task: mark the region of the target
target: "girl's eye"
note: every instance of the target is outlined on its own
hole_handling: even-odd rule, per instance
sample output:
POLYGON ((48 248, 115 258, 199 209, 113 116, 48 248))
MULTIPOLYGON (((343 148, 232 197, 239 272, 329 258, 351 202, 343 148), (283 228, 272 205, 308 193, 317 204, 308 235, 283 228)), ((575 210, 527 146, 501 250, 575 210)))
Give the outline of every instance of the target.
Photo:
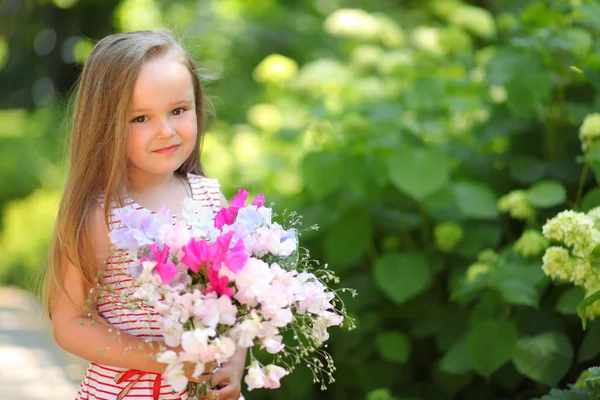
POLYGON ((172 114, 178 116, 176 115, 180 115, 187 110, 183 109, 185 108, 178 108, 174 110, 173 109, 172 114))
POLYGON ((135 118, 130 122, 141 123, 142 123, 146 121, 147 119, 147 117, 145 116, 140 116, 135 118))

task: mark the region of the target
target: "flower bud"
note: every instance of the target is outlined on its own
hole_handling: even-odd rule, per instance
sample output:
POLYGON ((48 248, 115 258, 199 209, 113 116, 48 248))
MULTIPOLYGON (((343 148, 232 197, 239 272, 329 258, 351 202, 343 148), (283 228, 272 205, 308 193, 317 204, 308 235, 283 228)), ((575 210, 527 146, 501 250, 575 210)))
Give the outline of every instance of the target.
POLYGON ((445 222, 436 226, 434 231, 435 241, 438 248, 444 252, 448 252, 454 249, 458 243, 462 240, 464 233, 462 227, 458 224, 454 222, 445 222))
POLYGON ((531 257, 536 256, 542 253, 549 245, 549 241, 539 232, 535 230, 530 229, 525 231, 519 239, 515 242, 514 247, 515 251, 524 257, 531 257))

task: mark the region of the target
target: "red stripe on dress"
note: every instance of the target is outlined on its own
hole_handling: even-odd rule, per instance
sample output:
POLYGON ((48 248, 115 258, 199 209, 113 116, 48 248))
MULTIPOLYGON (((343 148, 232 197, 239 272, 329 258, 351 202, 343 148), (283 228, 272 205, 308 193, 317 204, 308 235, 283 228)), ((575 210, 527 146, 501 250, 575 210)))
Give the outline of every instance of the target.
MULTIPOLYGON (((146 387, 136 387, 135 385, 131 387, 129 394, 125 397, 148 397, 152 395, 152 393, 148 394, 134 394, 130 392, 134 390, 142 391, 151 391, 153 390, 152 386, 146 387)), ((105 386, 116 389, 123 389, 124 386, 117 385, 95 379, 88 375, 88 379, 100 385, 105 386)), ((167 389, 166 393, 161 390, 161 395, 169 395, 173 394, 173 390, 170 385, 166 385, 161 385, 161 389, 167 389)), ((143 378, 136 382, 154 383, 154 379, 143 379, 143 378)), ((107 377, 108 379, 112 379, 114 383, 114 377, 107 377)), ((153 376, 156 376, 157 374, 152 373, 153 376)))

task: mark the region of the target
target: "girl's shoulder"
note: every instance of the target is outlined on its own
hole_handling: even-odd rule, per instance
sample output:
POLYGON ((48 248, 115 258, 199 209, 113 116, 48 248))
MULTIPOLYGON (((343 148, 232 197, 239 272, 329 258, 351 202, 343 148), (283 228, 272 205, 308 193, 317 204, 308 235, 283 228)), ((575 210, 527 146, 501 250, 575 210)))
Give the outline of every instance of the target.
POLYGON ((216 192, 220 193, 220 185, 217 178, 209 178, 203 175, 194 174, 189 172, 187 175, 188 181, 193 190, 202 190, 205 192, 216 192))
POLYGON ((217 179, 191 173, 186 174, 192 191, 192 199, 208 201, 206 204, 212 207, 217 211, 223 206, 227 206, 220 189, 220 185, 217 179))

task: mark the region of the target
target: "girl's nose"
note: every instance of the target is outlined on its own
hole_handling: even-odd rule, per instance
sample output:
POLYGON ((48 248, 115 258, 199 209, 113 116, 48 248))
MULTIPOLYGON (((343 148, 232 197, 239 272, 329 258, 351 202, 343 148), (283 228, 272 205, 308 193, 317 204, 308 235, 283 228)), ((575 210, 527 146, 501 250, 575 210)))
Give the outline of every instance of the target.
POLYGON ((175 129, 172 125, 168 118, 161 120, 161 122, 159 128, 159 136, 164 138, 173 136, 177 133, 175 129))

